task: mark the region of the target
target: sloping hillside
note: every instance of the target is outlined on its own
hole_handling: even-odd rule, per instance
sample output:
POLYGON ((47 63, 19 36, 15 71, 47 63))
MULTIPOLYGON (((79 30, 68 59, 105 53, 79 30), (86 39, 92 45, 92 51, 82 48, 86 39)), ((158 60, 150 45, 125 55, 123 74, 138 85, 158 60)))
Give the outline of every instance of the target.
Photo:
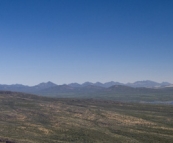
POLYGON ((154 142, 161 143, 165 142, 172 143, 173 139, 173 106, 163 105, 137 104, 116 102, 104 100, 82 99, 58 99, 41 97, 32 95, 14 92, 0 92, 0 140, 7 139, 13 141, 16 143, 116 143, 114 142, 122 143, 126 142, 131 143, 154 142))

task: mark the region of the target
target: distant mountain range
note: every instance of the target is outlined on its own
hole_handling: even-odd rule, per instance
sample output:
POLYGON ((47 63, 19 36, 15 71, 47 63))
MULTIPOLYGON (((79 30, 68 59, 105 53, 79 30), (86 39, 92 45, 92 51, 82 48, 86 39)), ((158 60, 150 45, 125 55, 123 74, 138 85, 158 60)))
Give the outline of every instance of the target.
POLYGON ((150 88, 160 88, 169 87, 173 87, 173 84, 166 82, 164 82, 160 83, 148 80, 144 80, 146 81, 137 81, 133 83, 129 83, 125 84, 119 82, 115 82, 113 81, 104 83, 98 82, 94 83, 90 82, 86 82, 82 84, 77 83, 73 83, 66 85, 67 84, 62 85, 58 85, 49 81, 49 82, 44 83, 44 82, 34 86, 28 86, 20 84, 7 85, 1 84, 0 85, 0 90, 11 91, 23 92, 30 93, 34 93, 38 94, 47 92, 52 93, 52 92, 57 93, 64 91, 64 93, 70 90, 70 91, 75 89, 75 90, 79 91, 88 90, 94 91, 92 90, 98 90, 102 89, 109 88, 116 85, 120 85, 124 87, 130 87, 137 88, 141 87, 150 88))
MULTIPOLYGON (((104 83, 98 82, 94 83, 90 82, 86 82, 82 84, 76 83, 65 84, 63 85, 67 85, 71 87, 83 87, 91 85, 101 87, 108 88, 115 85, 121 85, 133 87, 142 87, 151 88, 168 87, 172 87, 173 85, 173 84, 172 84, 168 82, 164 82, 160 83, 148 80, 143 80, 145 81, 137 81, 133 83, 129 83, 123 84, 125 83, 116 82, 112 81, 104 83)), ((10 85, 0 84, 0 90, 30 90, 31 88, 35 90, 45 89, 48 88, 56 86, 61 86, 49 81, 50 82, 43 82, 39 84, 34 86, 30 86, 19 84, 14 84, 10 85)))
POLYGON ((74 83, 68 84, 69 86, 76 87, 81 87, 91 85, 103 87, 107 88, 112 86, 115 85, 123 85, 133 87, 144 87, 151 88, 164 87, 172 85, 172 84, 168 82, 164 82, 160 83, 148 80, 144 80, 146 81, 137 81, 133 83, 128 83, 126 84, 118 82, 114 82, 114 81, 104 83, 98 82, 94 83, 90 82, 86 82, 82 84, 74 83))
POLYGON ((173 85, 167 82, 158 83, 153 81, 145 80, 147 81, 138 81, 133 83, 129 83, 125 84, 117 82, 112 82, 114 81, 104 83, 96 82, 97 83, 86 82, 82 84, 75 83, 60 85, 58 85, 49 81, 49 82, 44 83, 44 82, 34 86, 28 86, 20 84, 6 85, 0 85, 0 91, 11 91, 29 93, 38 95, 51 97, 76 98, 91 98, 106 99, 110 100, 129 101, 152 101, 173 101, 173 85))
POLYGON ((68 84, 69 86, 76 87, 82 87, 86 86, 91 85, 102 87, 103 87, 107 88, 112 86, 115 85, 125 85, 125 84, 118 82, 111 81, 111 82, 102 83, 100 82, 93 83, 91 82, 86 82, 82 84, 74 83, 68 84))

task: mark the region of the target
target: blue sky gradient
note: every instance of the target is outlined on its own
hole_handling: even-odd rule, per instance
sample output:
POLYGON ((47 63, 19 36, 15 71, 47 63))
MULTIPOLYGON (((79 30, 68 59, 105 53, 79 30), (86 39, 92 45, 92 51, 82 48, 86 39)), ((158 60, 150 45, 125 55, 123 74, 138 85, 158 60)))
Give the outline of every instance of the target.
POLYGON ((158 82, 167 81, 173 83, 173 0, 82 0, 14 0, 0 0, 0 79, 0 84, 11 84, 20 83, 28 85, 34 85, 44 81, 51 81, 60 84, 75 82, 82 83, 86 81, 97 82, 117 81, 125 83, 140 80, 153 80, 158 82))

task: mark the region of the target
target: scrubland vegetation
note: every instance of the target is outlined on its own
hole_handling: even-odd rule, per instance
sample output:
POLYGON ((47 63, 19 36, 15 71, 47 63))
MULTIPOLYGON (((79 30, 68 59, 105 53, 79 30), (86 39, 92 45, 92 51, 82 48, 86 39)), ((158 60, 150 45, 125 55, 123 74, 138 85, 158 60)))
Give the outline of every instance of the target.
POLYGON ((14 92, 0 92, 0 140, 7 139, 15 142, 16 143, 83 143, 126 143, 144 143, 142 142, 151 143, 173 143, 173 105, 154 105, 150 104, 128 103, 104 100, 88 99, 75 99, 49 98, 14 92))

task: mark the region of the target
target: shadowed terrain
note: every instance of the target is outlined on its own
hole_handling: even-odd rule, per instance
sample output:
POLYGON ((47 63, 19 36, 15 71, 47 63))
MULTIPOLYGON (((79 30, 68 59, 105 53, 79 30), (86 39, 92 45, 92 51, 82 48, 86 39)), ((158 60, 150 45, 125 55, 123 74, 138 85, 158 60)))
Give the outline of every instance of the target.
POLYGON ((153 142, 168 143, 173 141, 173 105, 157 105, 133 103, 124 103, 106 100, 84 99, 62 99, 41 97, 33 95, 14 92, 8 92, 2 91, 0 94, 0 139, 13 141, 16 143, 72 143, 70 142, 79 143, 116 143, 114 142, 122 143, 126 142, 131 143, 153 142))
POLYGON ((50 97, 65 98, 90 98, 101 99, 110 100, 130 102, 169 102, 173 104, 173 87, 162 86, 169 84, 164 82, 159 84, 159 83, 154 82, 150 81, 139 81, 132 84, 129 84, 123 85, 120 83, 113 82, 109 82, 104 84, 98 82, 94 84, 95 83, 85 82, 85 83, 81 85, 76 83, 74 83, 67 85, 57 85, 51 82, 43 83, 41 83, 35 86, 26 86, 18 84, 14 85, 0 85, 0 90, 4 91, 25 92, 23 93, 33 94, 37 95, 50 97), (154 87, 157 85, 161 85, 160 86, 159 88, 154 87), (102 85, 106 85, 106 87, 104 86, 102 85))

